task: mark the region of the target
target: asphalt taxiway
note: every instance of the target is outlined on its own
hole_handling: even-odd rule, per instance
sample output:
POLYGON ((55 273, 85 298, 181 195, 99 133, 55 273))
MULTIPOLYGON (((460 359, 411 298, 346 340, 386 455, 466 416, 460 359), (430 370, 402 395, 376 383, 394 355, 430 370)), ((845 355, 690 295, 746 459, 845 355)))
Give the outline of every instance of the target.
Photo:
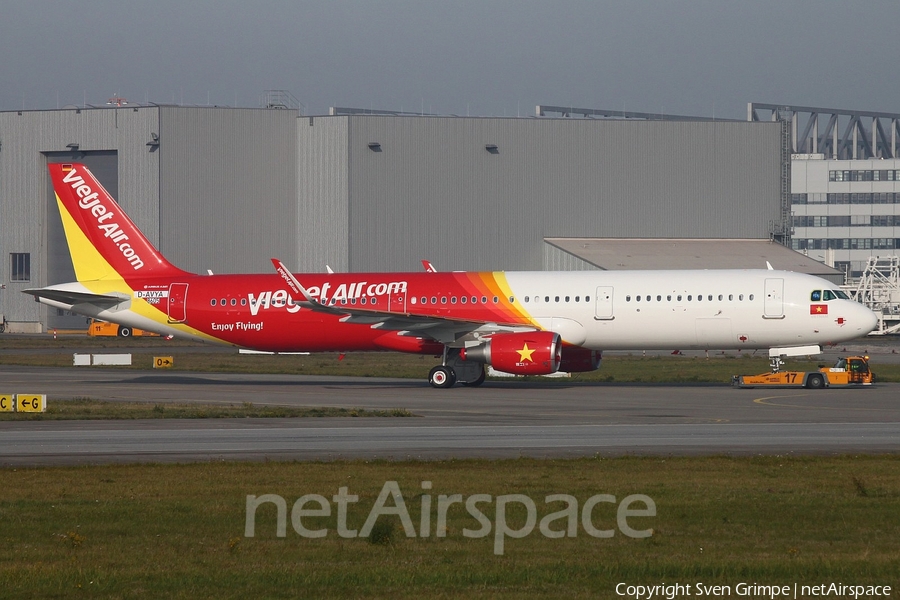
POLYGON ((16 367, 0 367, 1 393, 45 393, 50 400, 83 397, 108 400, 239 404, 245 402, 276 405, 381 409, 404 408, 417 416, 406 418, 202 419, 173 420, 0 422, 0 465, 253 459, 414 458, 619 455, 626 454, 808 454, 900 452, 900 384, 880 384, 866 389, 734 389, 724 384, 670 385, 583 383, 564 381, 489 381, 483 387, 436 390, 417 380, 245 374, 187 374, 106 369, 93 370, 16 367))

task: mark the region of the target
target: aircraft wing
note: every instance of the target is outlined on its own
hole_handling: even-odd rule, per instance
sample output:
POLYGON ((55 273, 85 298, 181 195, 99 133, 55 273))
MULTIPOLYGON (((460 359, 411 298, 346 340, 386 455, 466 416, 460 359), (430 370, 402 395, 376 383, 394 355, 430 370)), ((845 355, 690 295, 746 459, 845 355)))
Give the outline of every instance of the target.
POLYGON ((426 336, 444 344, 457 343, 470 339, 475 339, 483 335, 500 332, 533 331, 537 328, 528 325, 475 321, 445 317, 417 315, 344 305, 329 305, 321 303, 310 294, 280 260, 271 258, 276 270, 295 294, 304 299, 294 303, 318 312, 343 316, 341 321, 345 323, 368 324, 374 329, 406 332, 410 335, 426 336))
POLYGON ((511 332, 534 331, 536 327, 513 324, 506 324, 490 322, 480 322, 440 317, 430 317, 373 311, 364 311, 357 309, 349 309, 346 316, 340 320, 346 323, 369 324, 374 329, 402 332, 407 335, 428 337, 444 344, 459 344, 469 340, 476 340, 482 336, 500 332, 511 332))

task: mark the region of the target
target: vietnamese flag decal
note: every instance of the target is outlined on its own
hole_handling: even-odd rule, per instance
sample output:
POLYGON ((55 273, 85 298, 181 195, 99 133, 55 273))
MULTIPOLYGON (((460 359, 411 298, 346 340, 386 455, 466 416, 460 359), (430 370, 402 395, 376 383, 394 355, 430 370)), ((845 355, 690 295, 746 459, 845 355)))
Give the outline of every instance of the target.
POLYGON ((817 314, 828 315, 828 308, 827 304, 810 304, 810 314, 813 315, 817 314))

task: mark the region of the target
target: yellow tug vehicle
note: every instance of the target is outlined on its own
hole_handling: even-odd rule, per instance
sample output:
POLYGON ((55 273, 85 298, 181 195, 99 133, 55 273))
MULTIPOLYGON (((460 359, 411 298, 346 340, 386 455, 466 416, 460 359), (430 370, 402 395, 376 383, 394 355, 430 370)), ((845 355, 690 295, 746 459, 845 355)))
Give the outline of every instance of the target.
POLYGON ((159 336, 159 334, 139 329, 108 322, 96 319, 91 319, 87 334, 92 337, 121 337, 125 338, 135 336, 159 336))
POLYGON ((764 387, 803 387, 811 389, 819 389, 829 387, 843 387, 872 385, 875 381, 875 374, 869 369, 868 356, 853 356, 839 358, 834 367, 821 367, 816 371, 805 372, 801 371, 781 371, 780 368, 784 363, 779 356, 771 358, 772 372, 758 375, 744 376, 733 376, 732 381, 734 386, 743 388, 764 387))

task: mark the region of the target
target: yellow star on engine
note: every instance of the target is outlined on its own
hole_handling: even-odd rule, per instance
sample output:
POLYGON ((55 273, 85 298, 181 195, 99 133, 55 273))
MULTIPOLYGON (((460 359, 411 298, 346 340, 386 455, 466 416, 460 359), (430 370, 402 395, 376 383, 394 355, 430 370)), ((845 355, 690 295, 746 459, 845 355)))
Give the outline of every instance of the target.
POLYGON ((520 354, 520 362, 528 361, 533 362, 532 354, 534 353, 535 349, 529 349, 527 343, 524 343, 523 349, 515 351, 520 354))

